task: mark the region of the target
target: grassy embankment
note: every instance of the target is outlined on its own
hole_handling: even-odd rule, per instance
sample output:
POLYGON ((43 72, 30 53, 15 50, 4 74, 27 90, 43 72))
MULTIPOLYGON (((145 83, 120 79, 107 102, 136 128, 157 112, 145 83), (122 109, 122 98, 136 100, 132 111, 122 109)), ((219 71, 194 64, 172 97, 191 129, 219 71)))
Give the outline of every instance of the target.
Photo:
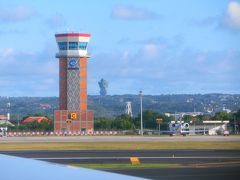
POLYGON ((240 142, 30 142, 26 143, 18 142, 20 143, 14 142, 0 142, 0 151, 5 151, 28 150, 144 150, 142 149, 150 150, 159 149, 157 150, 164 149, 227 149, 240 150, 240 142))

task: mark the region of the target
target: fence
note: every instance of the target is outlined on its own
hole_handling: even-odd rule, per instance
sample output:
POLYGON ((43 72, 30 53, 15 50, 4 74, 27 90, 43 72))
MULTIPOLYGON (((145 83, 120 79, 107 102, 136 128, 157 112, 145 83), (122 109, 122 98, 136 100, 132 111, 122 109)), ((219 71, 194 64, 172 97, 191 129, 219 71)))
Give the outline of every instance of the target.
POLYGON ((7 132, 7 136, 10 137, 19 137, 30 136, 28 137, 35 136, 85 136, 89 135, 96 136, 103 136, 116 135, 120 135, 124 133, 120 131, 88 131, 79 131, 77 132, 7 132))

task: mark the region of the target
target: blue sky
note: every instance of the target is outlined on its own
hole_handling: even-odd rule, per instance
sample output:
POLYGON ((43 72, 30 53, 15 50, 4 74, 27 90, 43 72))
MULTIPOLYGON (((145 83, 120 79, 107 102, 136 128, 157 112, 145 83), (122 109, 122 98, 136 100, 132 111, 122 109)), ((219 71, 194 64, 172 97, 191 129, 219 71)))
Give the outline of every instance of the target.
POLYGON ((88 32, 92 35, 88 50, 91 56, 88 66, 88 94, 99 94, 98 82, 102 77, 109 82, 108 94, 137 94, 141 89, 146 94, 157 94, 236 93, 240 93, 240 1, 222 0, 133 0, 110 0, 103 1, 91 0, 87 1, 75 0, 68 1, 46 0, 15 0, 9 1, 1 0, 0 17, 0 96, 58 96, 58 61, 55 57, 56 52, 58 51, 54 36, 55 32, 72 31, 88 32))

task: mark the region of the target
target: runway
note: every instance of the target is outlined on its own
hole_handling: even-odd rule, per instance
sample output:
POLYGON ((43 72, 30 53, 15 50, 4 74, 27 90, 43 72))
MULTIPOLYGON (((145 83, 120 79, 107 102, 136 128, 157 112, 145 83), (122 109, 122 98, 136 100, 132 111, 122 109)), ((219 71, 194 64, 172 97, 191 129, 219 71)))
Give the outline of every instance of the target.
POLYGON ((161 180, 214 180, 239 180, 240 175, 239 168, 240 166, 235 166, 231 167, 218 167, 198 168, 197 167, 191 168, 173 168, 143 169, 119 170, 112 170, 109 172, 113 172, 117 173, 130 175, 135 176, 139 176, 150 179, 161 180))
POLYGON ((78 151, 29 151, 1 152, 0 153, 45 161, 63 164, 82 164, 89 163, 93 164, 98 163, 102 164, 105 163, 117 164, 122 163, 129 163, 129 157, 139 157, 142 163, 173 163, 181 165, 175 169, 175 167, 167 168, 158 168, 136 169, 105 169, 103 170, 108 171, 131 175, 153 179, 185 179, 183 180, 192 179, 202 179, 209 180, 213 178, 222 179, 238 179, 240 176, 240 150, 120 150, 96 150, 92 151, 80 150, 78 151))

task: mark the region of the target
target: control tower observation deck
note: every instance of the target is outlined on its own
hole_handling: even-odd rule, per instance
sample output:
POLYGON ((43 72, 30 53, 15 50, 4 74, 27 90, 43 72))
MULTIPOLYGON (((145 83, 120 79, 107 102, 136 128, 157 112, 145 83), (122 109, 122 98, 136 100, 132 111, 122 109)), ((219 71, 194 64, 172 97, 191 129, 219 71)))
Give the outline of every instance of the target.
POLYGON ((54 34, 58 45, 59 51, 56 55, 56 58, 59 58, 59 110, 56 110, 54 116, 55 117, 54 128, 55 132, 66 132, 91 131, 93 130, 93 111, 88 111, 87 98, 87 62, 89 57, 87 50, 88 45, 91 35, 84 33, 63 33, 59 34, 54 34))

